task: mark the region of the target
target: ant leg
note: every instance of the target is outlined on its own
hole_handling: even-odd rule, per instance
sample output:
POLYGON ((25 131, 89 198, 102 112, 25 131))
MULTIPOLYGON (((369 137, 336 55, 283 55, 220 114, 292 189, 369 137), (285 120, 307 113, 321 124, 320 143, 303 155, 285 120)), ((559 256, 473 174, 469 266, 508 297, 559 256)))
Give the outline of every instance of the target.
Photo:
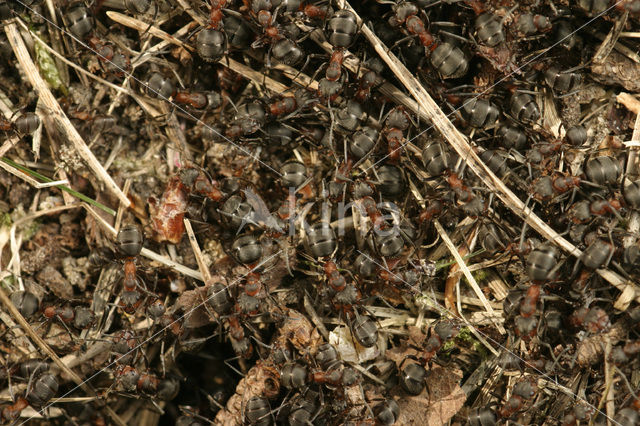
POLYGON ((230 362, 236 360, 240 360, 241 358, 240 356, 236 356, 223 361, 225 365, 226 365, 239 375, 242 377, 245 377, 245 374, 244 374, 234 367, 230 362))

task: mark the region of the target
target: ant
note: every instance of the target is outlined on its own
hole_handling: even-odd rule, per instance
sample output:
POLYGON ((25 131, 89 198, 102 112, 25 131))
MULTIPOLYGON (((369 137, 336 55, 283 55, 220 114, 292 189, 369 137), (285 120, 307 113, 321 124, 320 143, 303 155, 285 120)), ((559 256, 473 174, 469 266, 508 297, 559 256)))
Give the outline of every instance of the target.
POLYGON ((393 6, 394 14, 390 20, 390 24, 395 27, 404 26, 407 32, 412 36, 417 36, 421 46, 428 52, 431 63, 444 78, 457 78, 463 76, 468 70, 469 66, 469 62, 464 53, 457 47, 447 42, 441 43, 425 28, 425 24, 418 15, 419 10, 413 3, 403 2, 393 6))
POLYGON ((117 381, 127 392, 136 391, 145 395, 159 398, 164 401, 169 401, 177 396, 179 389, 179 381, 170 378, 162 379, 148 372, 139 372, 136 368, 129 365, 119 365, 114 372, 114 376, 117 381))
POLYGON ((410 358, 406 358, 400 365, 400 384, 405 391, 413 395, 419 395, 425 387, 425 380, 427 376, 427 372, 424 366, 431 361, 436 354, 448 340, 452 339, 458 332, 457 327, 449 321, 440 321, 431 329, 431 335, 427 341, 424 348, 424 352, 421 358, 405 365, 410 358))
POLYGON ((0 118, 0 130, 5 132, 14 131, 19 135, 27 135, 31 134, 37 130, 41 123, 40 117, 36 113, 28 112, 23 114, 16 118, 14 122, 4 119, 0 118))
POLYGON ((223 99, 220 93, 211 91, 207 92, 195 92, 182 91, 175 93, 173 99, 176 103, 188 105, 197 110, 210 110, 218 108, 223 105, 223 99))
POLYGON ((201 58, 207 62, 216 62, 220 60, 227 50, 227 37, 222 25, 223 15, 222 10, 226 4, 226 0, 211 0, 210 12, 207 26, 199 32, 196 41, 196 49, 201 58))
POLYGON ((409 115, 401 105, 392 109, 387 116, 385 122, 385 126, 382 132, 388 143, 388 157, 391 162, 398 162, 400 159, 404 145, 406 145, 404 132, 409 128, 410 120, 409 115))
POLYGON ((18 397, 13 404, 7 405, 1 407, 0 415, 0 419, 7 422, 13 422, 17 420, 20 416, 20 414, 24 409, 28 407, 29 403, 24 397, 18 397))
POLYGON ((142 249, 144 237, 140 228, 136 225, 127 225, 120 229, 116 238, 116 244, 119 254, 124 257, 123 274, 121 281, 122 287, 122 291, 120 305, 127 314, 133 314, 142 303, 143 299, 139 290, 143 288, 144 284, 137 275, 136 258, 142 249))
POLYGON ((85 307, 79 306, 72 308, 66 304, 64 307, 50 306, 45 307, 42 314, 48 319, 58 318, 65 324, 73 324, 74 327, 81 330, 88 329, 95 324, 95 313, 90 309, 85 307))
POLYGON ((122 77, 131 71, 131 65, 130 58, 120 51, 115 49, 111 44, 105 43, 98 37, 94 34, 95 28, 95 21, 89 9, 81 2, 76 2, 69 7, 65 16, 67 20, 67 27, 70 33, 81 40, 86 40, 87 44, 94 54, 97 54, 101 63, 106 64, 106 70, 118 77, 122 77))

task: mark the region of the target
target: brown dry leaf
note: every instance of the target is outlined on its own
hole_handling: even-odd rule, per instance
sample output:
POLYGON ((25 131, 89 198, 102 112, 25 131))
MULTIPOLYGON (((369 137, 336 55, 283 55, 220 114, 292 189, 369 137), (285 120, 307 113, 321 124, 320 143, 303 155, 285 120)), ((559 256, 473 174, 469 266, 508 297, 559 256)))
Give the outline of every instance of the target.
POLYGON ((436 366, 429 371, 426 383, 426 389, 420 395, 410 396, 398 387, 394 388, 391 393, 395 398, 400 408, 400 414, 397 424, 408 425, 420 425, 437 426, 445 424, 461 409, 465 402, 467 397, 459 385, 462 378, 462 371, 458 369, 452 369, 436 366))
POLYGON ((410 343, 414 345, 419 347, 423 347, 423 345, 427 339, 427 335, 422 328, 413 326, 408 326, 407 329, 410 343))
POLYGON ((397 367, 399 368, 403 361, 409 357, 418 357, 420 353, 416 348, 406 346, 396 347, 386 350, 386 357, 395 362, 397 367))
POLYGON ((213 319, 210 313, 203 305, 207 298, 207 294, 208 286, 203 286, 195 289, 182 292, 176 301, 175 306, 177 310, 181 309, 185 312, 189 312, 184 321, 184 327, 188 329, 201 327, 211 323, 213 319))

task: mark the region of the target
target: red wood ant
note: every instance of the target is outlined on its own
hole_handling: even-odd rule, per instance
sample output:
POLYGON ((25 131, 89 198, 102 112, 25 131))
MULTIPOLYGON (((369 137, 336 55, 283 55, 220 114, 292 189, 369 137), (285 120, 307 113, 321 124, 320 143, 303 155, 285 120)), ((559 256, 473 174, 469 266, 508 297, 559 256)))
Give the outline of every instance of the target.
POLYGON ((382 132, 386 139, 388 144, 388 157, 390 161, 395 162, 399 161, 404 145, 406 144, 404 132, 408 129, 410 120, 408 115, 403 106, 398 106, 390 111, 385 122, 385 127, 382 132))
POLYGON ((134 367, 127 365, 121 365, 116 368, 114 374, 115 378, 126 391, 136 391, 149 396, 153 396, 165 401, 173 399, 177 394, 179 390, 179 383, 174 379, 168 378, 162 379, 148 372, 140 372, 134 367))
POLYGON ((541 284, 531 284, 520 302, 519 310, 520 314, 515 319, 515 331, 524 341, 529 341, 536 335, 538 323, 538 318, 534 315, 537 311, 537 306, 541 291, 541 284))
POLYGON ((530 378, 517 383, 514 387, 512 396, 507 400, 503 406, 498 412, 501 417, 507 419, 523 409, 526 402, 531 400, 535 394, 537 389, 537 383, 530 378))
POLYGON ((144 237, 140 228, 136 225, 129 225, 122 228, 118 234, 116 240, 118 252, 124 257, 123 274, 121 281, 122 285, 122 291, 120 304, 124 311, 129 314, 134 313, 143 301, 140 291, 144 286, 141 280, 137 275, 136 258, 142 249, 144 237))
POLYGON ((98 57, 101 62, 106 64, 108 71, 113 73, 116 77, 122 77, 127 73, 131 71, 131 63, 130 58, 119 51, 116 51, 112 45, 102 42, 99 38, 93 35, 88 38, 87 43, 98 57))
POLYGON ((229 329, 229 337, 236 354, 241 357, 247 359, 251 358, 253 351, 253 346, 248 338, 246 337, 244 328, 241 324, 237 316, 229 316, 227 322, 229 329))
POLYGON ((222 97, 216 92, 192 92, 183 91, 175 93, 173 100, 177 103, 188 105, 198 110, 209 109, 214 109, 220 107, 223 103, 222 97))
POLYGON ((569 319, 571 324, 577 327, 582 327, 592 333, 603 333, 611 327, 611 322, 606 312, 602 309, 598 307, 589 308, 587 307, 581 307, 572 314, 569 319))
POLYGON ((14 403, 10 405, 3 406, 0 413, 1 419, 7 422, 11 422, 15 421, 20 417, 20 413, 29 405, 28 401, 22 397, 18 397, 14 403))
POLYGON ((329 260, 323 264, 323 269, 325 274, 327 278, 327 283, 334 291, 339 292, 345 289, 347 284, 345 279, 343 275, 339 271, 336 265, 333 261, 329 260))
POLYGON ((452 45, 447 42, 443 43, 438 42, 434 36, 426 29, 424 23, 418 16, 418 10, 417 6, 409 2, 402 2, 394 7, 394 14, 390 20, 391 25, 398 27, 404 25, 408 33, 412 35, 417 36, 421 44, 429 54, 432 65, 446 78, 455 78, 460 77, 466 73, 469 67, 469 62, 462 51, 457 47, 452 45))
POLYGON ((25 135, 33 133, 40 125, 41 121, 38 115, 32 112, 28 112, 19 116, 14 122, 1 118, 0 119, 0 131, 8 132, 13 130, 20 135, 25 135))
POLYGON ((67 305, 62 307, 54 306, 48 306, 44 308, 43 315, 48 319, 58 318, 65 324, 71 324, 78 329, 88 329, 95 323, 95 314, 89 308, 78 306, 72 308, 67 305))
POLYGON ((196 42, 196 49, 201 58, 208 62, 216 62, 222 57, 227 49, 227 37, 222 27, 222 23, 223 15, 222 10, 226 4, 226 0, 211 0, 211 5, 209 18, 207 26, 201 30, 198 34, 196 42))

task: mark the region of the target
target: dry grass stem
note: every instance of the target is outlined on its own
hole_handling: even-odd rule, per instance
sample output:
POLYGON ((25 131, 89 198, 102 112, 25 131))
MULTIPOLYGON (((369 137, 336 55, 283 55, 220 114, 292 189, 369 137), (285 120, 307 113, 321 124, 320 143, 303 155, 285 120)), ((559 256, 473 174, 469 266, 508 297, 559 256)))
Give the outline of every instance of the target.
MULTIPOLYGON (((634 62, 640 64, 640 56, 635 52, 624 45, 617 41, 614 46, 614 49, 634 62)), ((593 34, 598 40, 604 41, 606 37, 603 33, 595 32, 593 34)))
POLYGON ((112 11, 107 11, 106 14, 109 18, 118 23, 127 27, 135 29, 139 31, 146 31, 150 34, 167 42, 181 47, 193 52, 194 49, 189 45, 184 43, 180 40, 153 25, 149 25, 149 24, 127 15, 112 11))
POLYGON ((189 220, 189 219, 184 218, 185 229, 195 257, 204 282, 207 283, 211 282, 212 277, 209 268, 206 264, 194 233, 193 229, 189 220))
POLYGON ((615 20, 614 25, 597 50, 592 59, 594 63, 603 63, 604 61, 609 55, 614 48, 623 29, 624 28, 628 18, 629 12, 625 11, 622 16, 615 20))
MULTIPOLYGON (((433 222, 437 231, 447 246, 466 278, 468 282, 478 297, 486 311, 488 312, 491 318, 495 318, 497 314, 496 313, 477 283, 475 279, 467 267, 466 263, 442 226, 436 219, 433 222)), ((494 322, 501 334, 506 334, 506 331, 502 325, 497 321, 494 322)))

